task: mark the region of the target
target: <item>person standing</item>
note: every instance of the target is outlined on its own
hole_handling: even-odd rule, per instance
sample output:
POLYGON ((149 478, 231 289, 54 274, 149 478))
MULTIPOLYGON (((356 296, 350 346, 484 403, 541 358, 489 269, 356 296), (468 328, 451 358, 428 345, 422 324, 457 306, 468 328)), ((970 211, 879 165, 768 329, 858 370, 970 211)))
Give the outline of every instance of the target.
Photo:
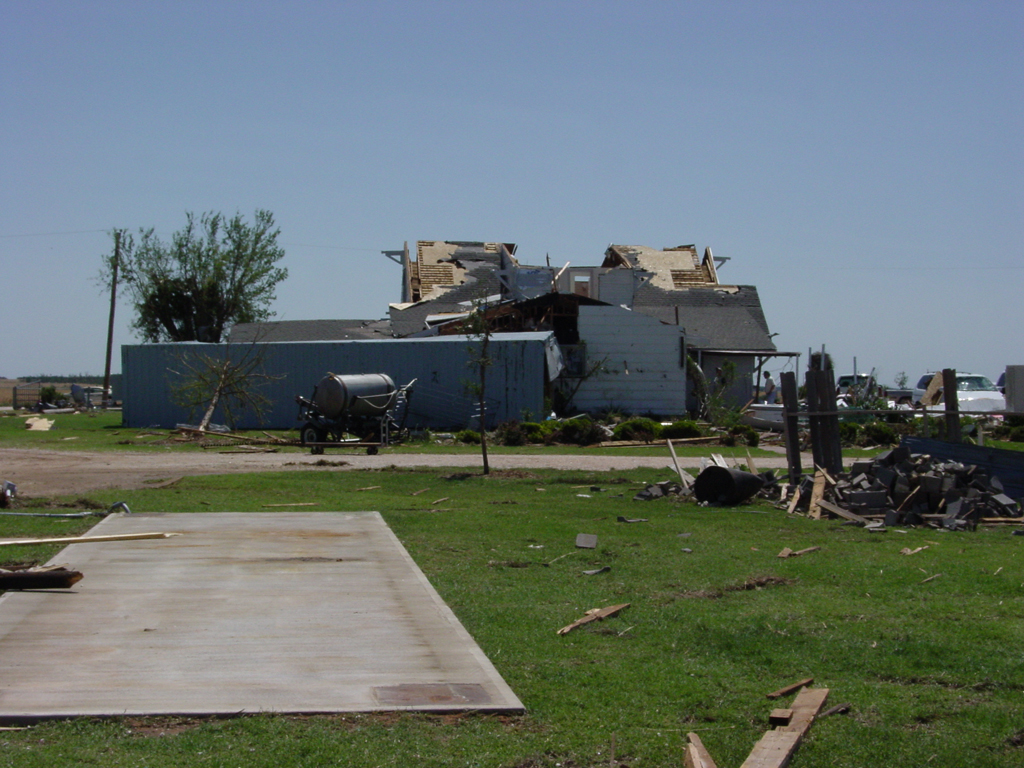
POLYGON ((769 372, 765 371, 763 375, 765 380, 764 385, 764 393, 765 403, 770 404, 775 404, 777 395, 776 385, 774 380, 769 372))

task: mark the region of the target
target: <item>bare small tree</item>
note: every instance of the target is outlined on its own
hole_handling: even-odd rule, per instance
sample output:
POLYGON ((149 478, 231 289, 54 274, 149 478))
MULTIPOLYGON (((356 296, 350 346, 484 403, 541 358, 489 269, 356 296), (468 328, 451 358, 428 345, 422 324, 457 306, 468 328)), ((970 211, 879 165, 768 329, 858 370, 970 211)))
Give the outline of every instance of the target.
POLYGON ((469 336, 478 340, 478 344, 469 347, 469 359, 466 364, 475 369, 477 380, 466 385, 470 392, 478 397, 479 420, 483 474, 489 475, 489 464, 487 448, 486 417, 486 383, 487 369, 492 366, 494 361, 489 354, 489 341, 492 333, 483 302, 477 302, 473 310, 463 323, 463 331, 469 336))
POLYGON ((206 432, 218 406, 222 408, 226 422, 233 429, 240 414, 251 410, 260 420, 271 401, 259 391, 259 386, 282 377, 267 374, 263 367, 265 349, 256 341, 244 345, 228 344, 223 346, 223 355, 192 350, 178 355, 178 362, 183 371, 172 371, 182 378, 172 386, 172 398, 176 404, 188 409, 192 418, 202 410, 203 415, 198 425, 198 431, 206 432))

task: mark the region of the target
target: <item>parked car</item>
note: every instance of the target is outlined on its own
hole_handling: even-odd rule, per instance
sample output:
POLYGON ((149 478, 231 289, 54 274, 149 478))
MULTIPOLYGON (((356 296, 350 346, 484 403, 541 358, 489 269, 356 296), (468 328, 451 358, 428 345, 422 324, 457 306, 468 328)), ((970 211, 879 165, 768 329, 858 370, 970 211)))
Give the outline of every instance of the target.
MULTIPOLYGON (((987 377, 980 375, 968 373, 957 373, 956 377, 957 385, 957 397, 960 411, 1003 411, 1006 407, 1005 397, 996 385, 987 377)), ((913 392, 913 402, 919 404, 936 372, 929 372, 920 378, 913 392)))
POLYGON ((874 379, 870 374, 864 373, 844 375, 839 376, 836 383, 839 394, 845 394, 852 388, 856 388, 862 390, 874 384, 874 379))

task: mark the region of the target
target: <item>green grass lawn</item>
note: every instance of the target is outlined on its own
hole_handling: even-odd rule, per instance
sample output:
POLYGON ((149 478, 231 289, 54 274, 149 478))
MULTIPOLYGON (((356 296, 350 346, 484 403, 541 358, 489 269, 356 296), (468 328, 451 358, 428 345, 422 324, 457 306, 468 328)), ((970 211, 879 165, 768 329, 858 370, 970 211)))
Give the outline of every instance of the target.
MULTIPOLYGON (((770 507, 715 509, 667 500, 633 502, 641 482, 664 479, 657 470, 602 473, 417 471, 339 472, 327 467, 317 471, 187 478, 165 489, 95 492, 76 504, 103 507, 122 499, 136 512, 282 511, 265 505, 314 502, 301 511, 378 510, 527 708, 525 716, 356 715, 340 717, 255 716, 216 721, 132 718, 40 724, 27 730, 0 732, 0 766, 479 766, 491 768, 573 768, 609 766, 612 740, 619 765, 681 767, 686 732, 698 732, 721 768, 740 765, 766 727, 768 712, 790 701, 770 702, 764 694, 807 676, 831 690, 831 703, 850 702, 851 712, 818 721, 794 758, 792 768, 884 766, 1018 766, 1024 763, 1024 540, 1003 529, 954 534, 922 529, 873 534, 840 523, 792 518, 770 507), (618 616, 560 637, 555 632, 592 608, 626 601, 632 606, 618 616), (575 535, 597 534, 597 550, 575 550, 575 535), (799 558, 778 560, 780 549, 822 548, 799 558), (608 565, 611 571, 588 577, 582 571, 608 565), (645 523, 620 524, 618 516, 649 519, 645 523), (929 547, 913 556, 900 555, 900 548, 929 547)), ((2 536, 60 535, 84 531, 89 521, 0 516, 2 536)), ((40 547, 0 553, 9 560, 45 560, 55 548, 40 547)))
MULTIPOLYGON (((26 415, 7 415, 0 418, 0 447, 17 448, 37 448, 61 450, 90 450, 195 451, 204 450, 195 442, 177 441, 169 430, 128 428, 121 426, 121 413, 96 411, 91 413, 59 414, 45 417, 55 422, 49 431, 30 431, 25 428, 26 415)), ((667 456, 667 449, 664 445, 605 448, 564 445, 516 447, 489 445, 489 452, 495 454, 549 454, 632 456, 667 456)), ((382 454, 394 453, 398 455, 413 453, 446 454, 480 454, 480 446, 445 442, 417 440, 381 449, 382 454)), ((727 457, 745 458, 748 450, 753 458, 778 455, 762 449, 743 446, 731 447, 716 445, 689 445, 682 443, 674 445, 678 456, 708 456, 712 451, 727 457)), ((269 434, 292 440, 298 439, 298 430, 268 430, 269 434)), ((297 447, 280 447, 281 452, 306 453, 308 449, 297 447)), ((259 440, 267 436, 261 429, 248 432, 259 440)), ((212 433, 209 440, 218 440, 212 433)))

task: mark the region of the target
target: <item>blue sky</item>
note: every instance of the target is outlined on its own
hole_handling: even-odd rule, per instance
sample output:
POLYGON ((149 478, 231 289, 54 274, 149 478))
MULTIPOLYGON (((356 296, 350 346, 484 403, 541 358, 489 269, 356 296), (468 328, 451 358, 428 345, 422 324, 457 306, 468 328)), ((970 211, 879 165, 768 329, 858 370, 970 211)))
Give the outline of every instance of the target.
MULTIPOLYGON (((826 345, 842 371, 875 367, 884 381, 946 366, 993 376, 1008 364, 1024 364, 1018 322, 1024 260, 1024 3, 696 2, 61 2, 0 0, 0 266, 0 377, 50 373, 103 373, 108 298, 94 281, 114 227, 153 227, 165 237, 183 225, 186 211, 274 212, 289 274, 273 307, 280 319, 379 318, 399 296, 400 270, 378 252, 421 239, 515 241, 523 263, 598 264, 610 243, 663 247, 692 243, 731 259, 720 271, 721 280, 757 286, 779 349, 800 352, 826 345)), ((115 343, 133 343, 128 304, 119 304, 115 343)))

